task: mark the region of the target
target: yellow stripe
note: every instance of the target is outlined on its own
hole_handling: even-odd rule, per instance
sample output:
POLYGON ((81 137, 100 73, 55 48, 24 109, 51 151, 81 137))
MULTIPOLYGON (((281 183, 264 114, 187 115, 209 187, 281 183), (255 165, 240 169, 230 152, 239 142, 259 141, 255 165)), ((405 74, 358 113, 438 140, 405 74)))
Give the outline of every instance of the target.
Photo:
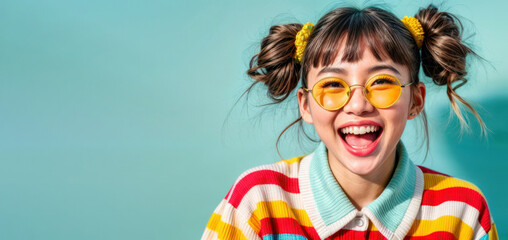
POLYGON ((432 232, 444 231, 452 233, 455 237, 455 239, 472 239, 473 235, 473 229, 459 218, 452 216, 443 216, 433 220, 424 220, 416 219, 407 235, 415 237, 420 236, 424 236, 434 233, 432 232))
POLYGON ((255 232, 259 234, 260 232, 260 227, 261 229, 260 223, 260 219, 257 218, 257 215, 253 214, 252 214, 248 221, 248 223, 255 232))
POLYGON ((479 188, 472 184, 466 181, 451 177, 435 174, 425 173, 424 176, 424 183, 425 181, 424 188, 427 190, 440 190, 452 187, 463 187, 471 189, 476 191, 482 195, 483 197, 483 195, 479 188))
MULTIPOLYGON (((313 227, 310 219, 304 210, 300 209, 294 209, 289 206, 286 202, 282 201, 262 201, 257 203, 257 208, 253 212, 251 217, 249 220, 249 224, 252 226, 258 226, 261 219, 268 218, 291 218, 296 220, 300 225, 308 227, 313 227)), ((259 231, 259 227, 254 228, 255 230, 258 229, 259 231)))
POLYGON ((378 230, 374 224, 370 221, 369 222, 369 226, 367 230, 368 232, 377 231, 378 231, 378 230))
POLYGON ((244 235, 241 230, 230 224, 226 223, 221 220, 221 215, 214 213, 213 213, 207 225, 207 228, 218 233, 218 238, 221 239, 247 240, 248 240, 244 235))
POLYGON ((497 240, 499 239, 496 227, 494 223, 492 223, 491 226, 491 228, 488 234, 489 234, 489 240, 497 240))
POLYGON ((290 159, 282 160, 275 163, 279 163, 284 162, 289 165, 294 163, 296 162, 300 162, 301 160, 304 156, 297 156, 299 157, 295 157, 290 159))

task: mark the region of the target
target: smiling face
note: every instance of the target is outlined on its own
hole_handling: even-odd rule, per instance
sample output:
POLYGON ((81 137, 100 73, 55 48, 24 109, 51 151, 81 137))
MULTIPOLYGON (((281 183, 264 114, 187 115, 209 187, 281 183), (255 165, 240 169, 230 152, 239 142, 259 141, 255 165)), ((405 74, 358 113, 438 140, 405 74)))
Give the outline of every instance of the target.
MULTIPOLYGON (((311 93, 307 92, 302 89, 298 90, 298 100, 303 120, 314 125, 317 133, 327 148, 329 161, 331 168, 361 176, 391 173, 394 167, 396 146, 400 139, 408 119, 414 118, 423 108, 425 89, 423 83, 417 83, 411 92, 410 86, 403 88, 399 100, 387 108, 375 108, 364 96, 362 87, 351 87, 351 95, 349 100, 342 108, 332 111, 325 110, 313 99, 311 93)), ((379 60, 366 47, 360 59, 354 62, 342 61, 343 56, 339 53, 332 64, 325 66, 311 67, 308 72, 307 79, 307 87, 312 88, 321 78, 334 77, 342 79, 349 85, 359 85, 364 86, 374 75, 385 74, 396 77, 403 85, 410 82, 410 74, 407 67, 396 63, 389 59, 379 60)))

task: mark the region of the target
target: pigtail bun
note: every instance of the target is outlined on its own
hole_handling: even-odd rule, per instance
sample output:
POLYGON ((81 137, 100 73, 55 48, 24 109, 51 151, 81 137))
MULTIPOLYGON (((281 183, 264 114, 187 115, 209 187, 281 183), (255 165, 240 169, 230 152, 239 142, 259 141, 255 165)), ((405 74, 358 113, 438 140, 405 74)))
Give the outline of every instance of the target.
POLYGON ((467 129, 467 124, 459 107, 457 100, 468 108, 475 116, 480 124, 483 133, 486 128, 484 123, 477 111, 466 101, 456 93, 456 89, 464 85, 468 80, 464 77, 467 75, 466 66, 466 55, 471 54, 476 55, 476 53, 464 44, 462 40, 462 25, 459 19, 455 16, 447 12, 439 12, 435 6, 429 5, 428 7, 419 11, 415 16, 421 23, 425 36, 421 51, 422 67, 425 75, 431 78, 436 85, 447 85, 447 94, 455 113, 458 117, 461 125, 461 129, 467 129))
POLYGON ((273 101, 273 103, 279 103, 285 100, 296 87, 300 78, 299 74, 301 66, 294 57, 296 52, 295 41, 297 33, 301 30, 302 24, 287 24, 285 25, 275 25, 270 28, 269 33, 261 42, 261 48, 260 52, 253 56, 250 62, 247 74, 255 81, 248 90, 256 84, 260 82, 264 83, 268 88, 268 95, 273 101))

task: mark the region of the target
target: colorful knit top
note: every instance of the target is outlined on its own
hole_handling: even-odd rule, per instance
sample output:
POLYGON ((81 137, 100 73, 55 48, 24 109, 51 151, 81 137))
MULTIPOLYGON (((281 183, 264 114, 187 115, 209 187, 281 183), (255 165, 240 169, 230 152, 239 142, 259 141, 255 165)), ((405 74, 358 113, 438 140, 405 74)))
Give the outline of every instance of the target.
POLYGON ((401 141, 397 147, 397 166, 389 183, 379 197, 361 210, 357 210, 349 200, 334 177, 329 167, 326 146, 321 142, 315 151, 311 154, 253 168, 241 174, 212 215, 201 239, 261 239, 265 240, 346 239, 479 239, 498 239, 496 228, 490 215, 486 200, 481 191, 474 184, 412 164, 401 141))

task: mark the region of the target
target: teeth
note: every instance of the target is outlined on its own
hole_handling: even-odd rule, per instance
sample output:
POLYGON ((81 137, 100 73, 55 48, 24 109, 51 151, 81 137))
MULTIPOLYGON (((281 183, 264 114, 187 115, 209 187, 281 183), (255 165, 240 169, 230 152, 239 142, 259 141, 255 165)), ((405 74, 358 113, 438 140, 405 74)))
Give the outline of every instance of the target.
POLYGON ((346 127, 341 129, 340 131, 344 134, 352 134, 359 135, 372 132, 375 132, 379 130, 379 127, 377 126, 356 126, 352 127, 346 127))

